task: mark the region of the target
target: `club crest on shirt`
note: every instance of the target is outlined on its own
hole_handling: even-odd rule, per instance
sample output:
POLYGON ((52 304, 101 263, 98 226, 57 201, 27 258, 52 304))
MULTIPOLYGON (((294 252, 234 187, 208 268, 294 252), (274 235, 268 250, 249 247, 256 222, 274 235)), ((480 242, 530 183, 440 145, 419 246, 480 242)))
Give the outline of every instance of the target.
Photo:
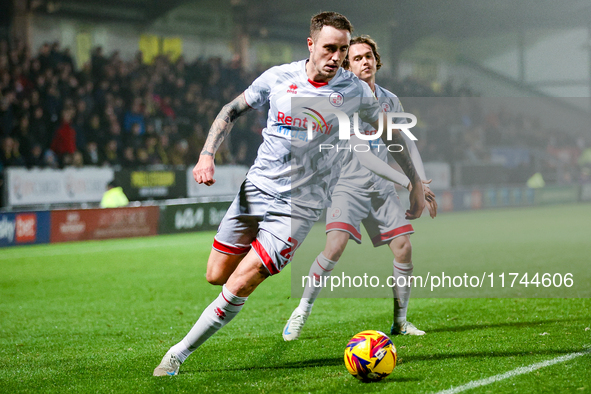
POLYGON ((387 103, 382 103, 381 106, 383 112, 390 112, 391 108, 389 104, 387 103))
POLYGON ((340 208, 336 207, 334 208, 333 208, 330 214, 331 218, 335 219, 341 216, 342 212, 342 210, 340 208))
POLYGON ((333 92, 329 97, 329 101, 333 106, 338 107, 342 106, 344 102, 344 98, 342 94, 338 92, 333 92))

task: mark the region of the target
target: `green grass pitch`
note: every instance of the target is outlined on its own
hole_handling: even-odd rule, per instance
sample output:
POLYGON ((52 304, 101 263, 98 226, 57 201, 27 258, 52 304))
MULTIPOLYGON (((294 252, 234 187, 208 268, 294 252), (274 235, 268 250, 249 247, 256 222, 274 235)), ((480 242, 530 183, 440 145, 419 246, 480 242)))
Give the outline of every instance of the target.
MULTIPOLYGON (((423 337, 393 337, 400 358, 395 371, 382 382, 365 384, 348 375, 343 362, 343 349, 351 336, 365 329, 390 330, 392 301, 387 298, 320 298, 298 342, 283 342, 280 330, 299 300, 290 297, 290 268, 263 283, 249 299, 239 316, 202 346, 183 364, 179 377, 152 378, 152 371, 168 348, 182 338, 220 289, 205 282, 205 267, 214 233, 198 233, 181 235, 0 249, 0 392, 87 393, 187 392, 192 393, 273 393, 292 392, 357 393, 361 392, 432 393, 582 350, 591 346, 591 299, 580 298, 413 298, 408 318, 428 333, 423 337)), ((445 214, 434 220, 423 218, 413 224, 417 231, 413 238, 415 270, 449 265, 482 268, 495 262, 522 262, 521 271, 541 265, 558 266, 557 271, 578 267, 579 279, 590 286, 591 205, 560 206, 445 214)), ((591 354, 471 390, 476 393, 523 392, 591 392, 591 354)), ((318 253, 325 243, 322 227, 318 225, 307 241, 308 249, 318 253)), ((350 243, 345 255, 355 256, 357 245, 350 243)), ((386 265, 392 260, 387 250, 382 248, 386 265)), ((295 259, 309 259, 304 252, 295 259)))

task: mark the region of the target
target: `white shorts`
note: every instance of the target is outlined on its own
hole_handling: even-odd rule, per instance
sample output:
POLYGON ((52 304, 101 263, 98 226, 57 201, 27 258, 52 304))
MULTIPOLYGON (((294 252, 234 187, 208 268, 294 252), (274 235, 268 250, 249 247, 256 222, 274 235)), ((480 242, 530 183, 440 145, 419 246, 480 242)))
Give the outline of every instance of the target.
POLYGON ((229 208, 221 222, 212 247, 223 254, 240 255, 247 253, 252 246, 271 275, 279 273, 292 259, 295 251, 302 243, 313 225, 320 217, 322 210, 307 208, 294 205, 290 202, 266 193, 254 186, 249 180, 245 180, 238 194, 229 208))
POLYGON ((332 195, 332 206, 327 210, 326 227, 326 232, 337 230, 350 233, 350 238, 361 244, 360 226, 362 222, 375 248, 388 243, 393 239, 402 235, 415 233, 413 227, 405 217, 405 211, 394 189, 383 191, 364 191, 354 190, 343 185, 337 185, 332 195))

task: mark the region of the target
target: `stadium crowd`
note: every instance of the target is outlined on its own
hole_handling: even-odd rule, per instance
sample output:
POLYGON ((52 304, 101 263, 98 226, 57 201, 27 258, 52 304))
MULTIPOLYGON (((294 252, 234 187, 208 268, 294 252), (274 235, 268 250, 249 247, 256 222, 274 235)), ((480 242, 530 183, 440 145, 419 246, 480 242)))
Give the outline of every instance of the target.
MULTIPOLYGON (((104 165, 127 167, 150 165, 193 165, 197 160, 208 129, 221 107, 242 92, 260 73, 246 71, 237 57, 225 64, 220 58, 200 59, 188 62, 181 56, 174 62, 164 56, 157 57, 151 65, 143 64, 141 51, 130 61, 123 61, 117 51, 106 56, 100 47, 94 48, 90 61, 78 68, 68 48, 62 49, 59 42, 43 44, 35 56, 24 42, 0 42, 0 167, 16 166, 61 168, 65 166, 104 165)), ((437 105, 422 114, 417 130, 420 137, 418 146, 425 161, 465 162, 484 163, 494 161, 492 147, 500 145, 519 146, 546 152, 539 163, 532 157, 519 164, 514 182, 521 182, 541 164, 549 174, 560 173, 558 181, 577 180, 588 172, 580 171, 591 163, 581 164, 579 158, 584 157, 585 143, 558 131, 542 130, 535 120, 503 110, 493 113, 483 113, 477 108, 471 108, 469 104, 457 106, 450 112, 445 104, 437 105)), ((251 164, 262 139, 261 130, 265 125, 266 114, 265 110, 252 112, 238 120, 230 136, 217 153, 217 164, 251 164)), ((475 95, 468 87, 455 88, 449 83, 437 91, 409 78, 399 82, 384 75, 377 80, 402 97, 469 97, 475 95)))
MULTIPOLYGON (((170 165, 189 165, 195 163, 209 127, 222 105, 232 99, 246 88, 253 77, 240 68, 238 58, 226 65, 217 58, 205 60, 198 59, 188 65, 182 57, 172 63, 166 56, 159 57, 150 65, 143 64, 140 52, 132 61, 123 61, 117 52, 105 57, 100 47, 94 49, 90 62, 78 69, 68 49, 61 50, 58 42, 43 45, 36 56, 20 41, 11 46, 5 41, 0 41, 0 138, 2 142, 0 157, 4 166, 51 167, 94 165, 118 165, 124 167, 159 164, 170 165)), ((218 154, 217 161, 222 164, 232 163, 247 164, 251 162, 261 141, 260 131, 261 114, 254 112, 237 123, 231 137, 218 154)))

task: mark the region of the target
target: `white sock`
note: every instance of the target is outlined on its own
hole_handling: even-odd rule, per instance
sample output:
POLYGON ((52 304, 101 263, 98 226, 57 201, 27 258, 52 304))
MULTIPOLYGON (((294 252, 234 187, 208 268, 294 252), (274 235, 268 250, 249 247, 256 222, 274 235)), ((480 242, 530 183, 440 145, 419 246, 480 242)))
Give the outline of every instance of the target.
POLYGON ((306 287, 304 290, 300 303, 298 307, 301 312, 310 313, 312 309, 314 302, 320 293, 325 283, 326 278, 330 277, 331 273, 338 261, 332 261, 326 258, 321 251, 311 266, 308 275, 311 281, 306 281, 306 287))
POLYGON ((220 294, 203 312, 198 320, 186 336, 180 342, 173 346, 170 350, 175 353, 181 362, 184 362, 186 358, 210 337, 234 318, 242 308, 248 297, 238 297, 231 293, 224 285, 220 294))
POLYGON ((400 264, 395 259, 393 265, 394 267, 393 272, 396 285, 393 288, 394 297, 398 302, 398 308, 395 308, 395 314, 394 318, 398 323, 406 321, 407 310, 410 297, 411 289, 410 277, 413 272, 413 264, 400 264), (399 283, 405 286, 398 286, 399 283))

